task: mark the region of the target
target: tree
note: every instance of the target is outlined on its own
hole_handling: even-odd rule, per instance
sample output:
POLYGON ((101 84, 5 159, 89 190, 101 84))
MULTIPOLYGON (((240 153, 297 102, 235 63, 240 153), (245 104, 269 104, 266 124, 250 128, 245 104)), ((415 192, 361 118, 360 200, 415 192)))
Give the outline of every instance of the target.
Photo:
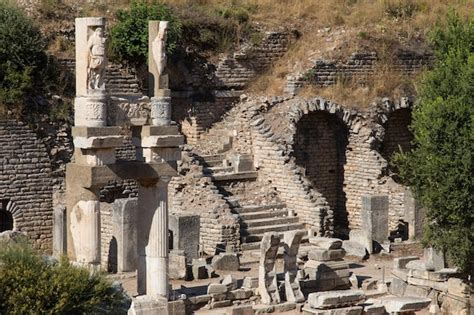
POLYGON ((147 62, 148 50, 148 20, 165 20, 170 22, 167 37, 167 44, 166 42, 167 51, 170 55, 175 50, 177 41, 181 35, 181 24, 178 19, 174 16, 170 8, 165 5, 154 2, 150 4, 144 1, 133 1, 129 10, 119 10, 116 15, 118 23, 111 29, 111 43, 113 52, 119 60, 128 62, 134 64, 144 64, 147 62))
POLYGON ((42 72, 45 68, 47 63, 47 58, 45 53, 46 43, 40 31, 36 25, 17 8, 10 5, 5 1, 0 0, 0 105, 7 106, 18 105, 33 88, 37 81, 42 79, 42 72))
POLYGON ((411 126, 414 136, 415 149, 410 152, 396 155, 395 162, 403 180, 413 188, 416 197, 427 210, 427 220, 424 237, 425 244, 445 251, 448 257, 466 273, 473 273, 474 247, 474 187, 473 183, 474 167, 473 160, 474 144, 474 19, 464 21, 454 12, 450 12, 445 22, 440 24, 431 32, 430 39, 433 44, 437 61, 432 71, 428 72, 421 82, 419 99, 413 111, 413 118, 411 126))

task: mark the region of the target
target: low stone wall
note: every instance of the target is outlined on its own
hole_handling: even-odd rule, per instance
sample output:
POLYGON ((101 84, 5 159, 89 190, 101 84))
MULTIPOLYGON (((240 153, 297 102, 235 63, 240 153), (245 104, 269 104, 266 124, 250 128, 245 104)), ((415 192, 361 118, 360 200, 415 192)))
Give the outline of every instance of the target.
POLYGON ((46 148, 36 135, 26 124, 13 120, 0 120, 0 201, 7 212, 11 212, 15 229, 27 233, 28 237, 38 249, 50 254, 52 249, 52 230, 53 222, 51 163, 46 148))

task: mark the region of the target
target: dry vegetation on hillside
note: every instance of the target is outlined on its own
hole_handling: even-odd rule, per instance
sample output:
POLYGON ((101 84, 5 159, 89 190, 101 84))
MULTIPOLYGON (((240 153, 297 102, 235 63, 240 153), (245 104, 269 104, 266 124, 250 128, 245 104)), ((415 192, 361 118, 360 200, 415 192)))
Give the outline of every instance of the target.
MULTIPOLYGON (((244 23, 236 25, 237 31, 229 34, 229 38, 222 38, 221 49, 215 52, 215 56, 224 49, 237 49, 242 40, 240 29, 244 24, 258 25, 259 29, 273 29, 277 27, 285 27, 298 33, 300 38, 292 44, 287 54, 266 73, 255 80, 249 88, 250 92, 260 94, 281 94, 287 75, 307 71, 313 64, 315 59, 323 58, 328 59, 345 60, 354 51, 369 50, 377 52, 382 61, 378 71, 365 87, 349 82, 341 82, 335 86, 323 89, 307 88, 302 92, 309 95, 320 94, 343 103, 351 99, 356 99, 359 106, 366 105, 375 97, 385 96, 396 97, 414 91, 413 78, 408 78, 392 72, 387 67, 394 52, 401 47, 416 51, 423 51, 429 49, 426 38, 429 31, 451 8, 455 10, 463 17, 471 16, 474 11, 474 0, 269 0, 166 0, 158 1, 170 6, 178 17, 194 25, 214 19, 217 24, 231 17, 236 21, 244 21, 244 23)), ((48 0, 39 0, 40 21, 46 32, 53 30, 60 33, 65 30, 71 30, 74 16, 108 16, 110 24, 114 24, 115 11, 129 7, 131 0, 92 1, 48 0)), ((51 50, 57 53, 71 54, 72 43, 59 36, 52 41, 51 50)), ((258 41, 258 37, 244 39, 250 41, 258 41)))

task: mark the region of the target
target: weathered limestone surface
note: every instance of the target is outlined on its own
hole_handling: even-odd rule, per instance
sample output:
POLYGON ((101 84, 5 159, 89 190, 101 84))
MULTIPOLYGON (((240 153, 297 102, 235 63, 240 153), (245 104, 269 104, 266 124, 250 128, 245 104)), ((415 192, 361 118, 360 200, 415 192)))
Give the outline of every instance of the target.
POLYGON ((289 302, 294 302, 298 303, 304 301, 304 297, 299 284, 299 280, 297 277, 298 269, 297 260, 297 256, 300 245, 301 240, 305 234, 303 231, 289 231, 284 233, 283 239, 284 253, 284 262, 285 284, 285 288, 286 300, 289 302))
POLYGON ((387 312, 392 313, 402 312, 417 311, 421 310, 429 306, 432 300, 428 298, 406 297, 384 297, 379 299, 380 303, 384 305, 387 312))
POLYGON ((388 216, 389 204, 388 196, 370 196, 366 195, 362 197, 362 208, 361 212, 362 224, 362 230, 366 232, 372 240, 382 243, 386 241, 389 234, 388 216))
POLYGON ((71 212, 70 227, 72 239, 71 245, 72 245, 76 260, 81 263, 86 264, 96 265, 100 263, 100 224, 99 201, 95 200, 80 200, 74 207, 71 212))
POLYGON ((275 304, 280 303, 280 298, 277 283, 277 275, 275 267, 277 252, 278 254, 278 248, 280 244, 280 239, 277 233, 268 232, 264 234, 261 243, 261 249, 259 267, 259 294, 261 295, 262 303, 267 304, 275 304))
POLYGON ((128 199, 119 199, 115 200, 112 208, 113 234, 116 238, 117 242, 117 272, 123 272, 134 271, 137 267, 137 260, 138 256, 137 251, 137 236, 138 232, 137 228, 138 220, 138 202, 137 198, 132 198, 128 199))
POLYGON ((308 297, 308 303, 310 307, 317 309, 323 309, 334 308, 353 305, 359 303, 365 299, 365 293, 361 290, 341 290, 337 291, 333 291, 312 293, 308 297))
POLYGON ((200 226, 200 216, 198 215, 171 214, 169 217, 169 229, 172 236, 172 244, 170 244, 170 248, 174 249, 183 250, 188 263, 191 263, 193 258, 198 258, 199 244, 200 234, 199 236, 200 226))

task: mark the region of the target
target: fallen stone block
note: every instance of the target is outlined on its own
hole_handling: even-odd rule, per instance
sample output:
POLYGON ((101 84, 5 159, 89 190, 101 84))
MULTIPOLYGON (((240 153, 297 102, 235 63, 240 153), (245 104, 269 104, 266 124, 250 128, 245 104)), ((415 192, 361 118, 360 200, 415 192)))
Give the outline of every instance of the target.
POLYGON ((315 237, 310 237, 309 239, 309 243, 315 245, 320 248, 329 250, 330 249, 340 249, 342 246, 342 240, 340 239, 335 238, 315 237))
POLYGON ((344 240, 346 241, 343 241, 343 247, 345 250, 347 255, 353 256, 357 257, 361 259, 365 259, 368 258, 368 253, 365 246, 357 242, 348 240, 344 240))
POLYGON ((234 271, 238 271, 240 267, 240 260, 237 254, 235 253, 221 253, 218 255, 214 256, 211 263, 213 268, 216 270, 234 271))
POLYGON ((319 271, 331 271, 336 270, 347 269, 349 268, 349 264, 345 262, 341 261, 337 262, 321 262, 312 260, 308 260, 303 267, 306 274, 306 269, 315 269, 319 271))
POLYGON ((394 277, 404 281, 406 282, 408 278, 408 270, 406 269, 393 269, 391 272, 394 277))
POLYGON ((448 293, 455 296, 465 297, 469 297, 470 291, 469 286, 466 282, 461 279, 457 278, 449 278, 447 282, 448 289, 448 293))
POLYGON ((437 271, 426 271, 428 270, 422 271, 423 270, 410 269, 408 272, 408 276, 421 279, 433 281, 443 282, 447 280, 449 278, 457 274, 458 273, 457 269, 451 269, 445 268, 437 271))
POLYGON ((205 279, 210 278, 207 267, 206 266, 207 264, 205 259, 199 258, 201 259, 193 259, 192 262, 192 271, 194 279, 205 279))
POLYGON ((362 285, 361 286, 364 291, 371 290, 376 290, 378 285, 378 281, 374 279, 365 279, 362 283, 362 285))
POLYGON ((379 299, 380 304, 384 305, 387 312, 390 313, 403 312, 407 312, 411 311, 412 312, 419 311, 429 306, 432 300, 427 298, 407 297, 383 297, 379 299))
POLYGON ((148 296, 140 296, 133 299, 132 303, 129 310, 128 309, 128 314, 133 315, 144 315, 165 314, 168 312, 168 303, 167 299, 161 298, 152 298, 148 296))
POLYGON ((370 305, 364 305, 363 310, 363 315, 382 315, 386 314, 386 311, 384 306, 382 305, 372 304, 370 305))
POLYGON ((390 285, 389 290, 390 293, 397 296, 404 296, 406 288, 407 288, 407 283, 404 281, 398 278, 393 278, 390 285))
POLYGON ((360 306, 354 306, 342 308, 330 309, 324 310, 318 309, 314 309, 310 307, 307 305, 305 305, 302 310, 303 311, 303 315, 361 315, 362 313, 363 308, 360 306))
POLYGON ((425 298, 428 297, 431 291, 431 289, 429 288, 408 284, 403 295, 404 296, 421 297, 425 298))
POLYGON ((195 305, 204 304, 208 304, 209 302, 212 298, 212 296, 208 294, 204 295, 202 295, 191 297, 189 299, 190 302, 195 305))
POLYGON ((312 260, 321 261, 326 261, 341 260, 345 255, 345 250, 341 248, 339 249, 328 249, 330 250, 317 248, 315 249, 311 249, 308 253, 308 258, 312 260))
POLYGON ((186 314, 186 306, 183 300, 177 300, 173 301, 169 301, 168 304, 168 315, 177 315, 186 314))
POLYGON ((169 256, 169 275, 170 279, 175 279, 177 280, 186 278, 187 274, 186 258, 184 254, 184 251, 178 250, 171 250, 169 256))
POLYGON ((406 265, 406 269, 411 269, 415 270, 426 271, 427 269, 424 261, 420 260, 411 260, 413 261, 409 261, 406 265))
POLYGON ((240 306, 236 306, 226 310, 226 315, 254 315, 255 313, 251 305, 242 305, 240 306))
POLYGON ((408 283, 413 285, 426 287, 435 289, 442 292, 447 292, 448 290, 448 286, 447 282, 443 282, 433 281, 415 278, 413 277, 408 277, 407 281, 408 283))
POLYGON ((233 278, 232 275, 228 275, 222 280, 221 284, 226 285, 228 290, 229 291, 237 289, 237 279, 233 278))
POLYGON ((338 291, 323 292, 313 293, 309 294, 308 299, 308 303, 311 308, 322 309, 333 308, 353 305, 360 302, 364 300, 365 298, 364 292, 361 290, 340 290, 338 291))
POLYGON ((246 288, 253 289, 258 287, 258 278, 256 277, 245 277, 243 280, 243 282, 242 287, 246 288))
POLYGON ((273 313, 275 309, 274 306, 270 305, 257 305, 253 306, 255 313, 256 314, 264 314, 273 313))
POLYGON ((442 251, 436 250, 434 248, 430 247, 424 249, 424 254, 423 259, 425 262, 426 270, 430 271, 434 271, 445 268, 445 260, 442 251))
POLYGON ((228 299, 227 294, 228 293, 212 293, 211 295, 210 293, 212 300, 211 298, 211 302, 221 301, 226 300, 228 299))
MULTIPOLYGON (((371 254, 374 252, 374 242, 368 233, 364 230, 351 230, 349 234, 349 241, 355 242, 365 247, 368 253, 371 254)), ((344 248, 344 244, 343 242, 343 246, 344 248)))
POLYGON ((239 289, 233 290, 227 293, 227 295, 228 299, 233 300, 241 300, 250 298, 253 294, 253 291, 254 290, 241 288, 242 289, 239 289))
POLYGON ((224 301, 220 301, 212 302, 210 304, 210 309, 220 308, 222 307, 226 307, 232 305, 232 301, 228 300, 222 300, 224 301))
POLYGON ((207 290, 207 294, 222 293, 226 293, 227 291, 227 286, 223 284, 215 283, 210 283, 207 290))
POLYGON ((405 269, 408 262, 416 260, 419 260, 419 257, 415 256, 409 256, 405 257, 399 257, 394 259, 393 262, 393 267, 396 269, 405 269))
POLYGON ((296 309, 296 303, 292 302, 287 302, 283 303, 274 305, 274 311, 277 313, 281 313, 290 311, 296 309))

